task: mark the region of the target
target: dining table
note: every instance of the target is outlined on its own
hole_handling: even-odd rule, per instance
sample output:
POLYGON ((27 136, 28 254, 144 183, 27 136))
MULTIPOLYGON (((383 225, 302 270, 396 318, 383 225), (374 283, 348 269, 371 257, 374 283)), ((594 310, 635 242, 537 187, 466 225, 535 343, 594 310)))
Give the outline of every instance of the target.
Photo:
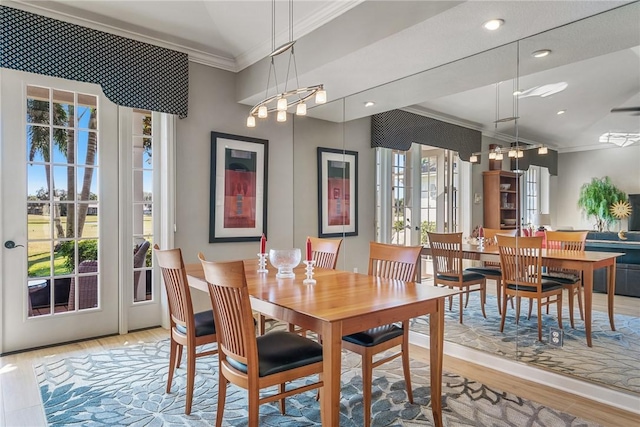
MULTIPOLYGON (((592 317, 593 283, 594 271, 601 268, 606 269, 607 283, 607 308, 611 330, 615 332, 614 313, 614 301, 616 270, 616 258, 625 254, 623 253, 588 251, 577 251, 543 248, 541 254, 543 267, 555 269, 566 269, 582 271, 582 280, 584 291, 584 317, 587 345, 592 348, 592 317)), ((472 244, 462 244, 462 253, 464 259, 484 261, 500 262, 498 245, 487 245, 483 246, 472 244)), ((430 255, 430 248, 426 245, 420 253, 424 256, 430 255)))
MULTIPOLYGON (((258 260, 244 260, 246 279, 252 307, 256 311, 269 317, 313 331, 322 336, 323 354, 323 388, 320 401, 322 426, 339 427, 341 390, 341 354, 343 336, 380 326, 429 314, 430 332, 429 336, 431 408, 435 426, 442 426, 442 373, 444 330, 444 299, 459 291, 413 282, 406 282, 352 272, 319 268, 314 269, 316 284, 302 284, 305 277, 304 267, 294 268, 295 278, 280 279, 276 277, 276 269, 269 265, 266 273, 258 273, 258 260)), ((189 287, 209 292, 201 264, 186 264, 189 287)))

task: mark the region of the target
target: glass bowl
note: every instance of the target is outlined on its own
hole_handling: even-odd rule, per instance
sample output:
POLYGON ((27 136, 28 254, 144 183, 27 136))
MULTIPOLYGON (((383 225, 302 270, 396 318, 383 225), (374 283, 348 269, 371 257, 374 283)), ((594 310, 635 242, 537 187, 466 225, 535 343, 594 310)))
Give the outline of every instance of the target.
POLYGON ((301 252, 299 248, 295 248, 293 249, 271 249, 269 252, 269 259, 271 264, 278 269, 278 273, 276 274, 276 278, 294 278, 295 276, 292 270, 301 263, 301 252))

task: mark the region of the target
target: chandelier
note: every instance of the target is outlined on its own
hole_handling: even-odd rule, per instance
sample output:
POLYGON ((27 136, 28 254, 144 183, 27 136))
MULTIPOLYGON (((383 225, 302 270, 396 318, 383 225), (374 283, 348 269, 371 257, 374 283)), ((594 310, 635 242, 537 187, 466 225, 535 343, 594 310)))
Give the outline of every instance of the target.
POLYGON ((298 77, 294 46, 296 42, 293 38, 293 0, 289 0, 289 41, 279 47, 275 48, 275 0, 272 0, 272 51, 270 55, 270 64, 266 90, 264 99, 257 104, 251 109, 246 123, 247 127, 256 127, 256 118, 264 119, 268 117, 270 113, 276 112, 276 121, 285 123, 289 109, 295 107, 295 115, 304 116, 307 112, 307 101, 314 97, 315 104, 324 104, 327 100, 326 92, 322 84, 304 87, 300 87, 298 77), (279 92, 275 63, 275 58, 289 51, 287 70, 283 91, 279 92), (292 66, 297 88, 288 90, 287 86, 292 66), (274 94, 269 97, 269 88, 272 73, 274 82, 274 94))

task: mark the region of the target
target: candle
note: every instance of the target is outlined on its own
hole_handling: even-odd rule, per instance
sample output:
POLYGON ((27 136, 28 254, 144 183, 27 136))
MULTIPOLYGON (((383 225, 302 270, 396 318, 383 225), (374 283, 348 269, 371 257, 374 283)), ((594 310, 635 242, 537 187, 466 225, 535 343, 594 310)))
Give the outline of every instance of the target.
POLYGON ((261 237, 260 244, 260 253, 262 254, 266 253, 266 239, 264 233, 263 233, 261 237))
POLYGON ((311 261, 312 259, 312 247, 310 238, 308 236, 306 243, 306 259, 307 261, 311 261))
POLYGON ((484 236, 484 232, 483 227, 480 227, 478 233, 478 237, 483 238, 484 236))

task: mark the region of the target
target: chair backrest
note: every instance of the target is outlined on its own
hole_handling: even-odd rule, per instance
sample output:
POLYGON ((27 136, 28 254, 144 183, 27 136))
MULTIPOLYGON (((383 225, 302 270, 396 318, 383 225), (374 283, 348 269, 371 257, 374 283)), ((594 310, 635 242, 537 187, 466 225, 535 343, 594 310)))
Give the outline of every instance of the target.
POLYGON ((201 252, 198 256, 201 261, 208 286, 214 313, 218 343, 218 350, 224 355, 222 361, 228 356, 237 361, 246 365, 248 375, 258 377, 257 345, 253 317, 246 280, 243 261, 219 262, 206 261, 201 252))
POLYGON ((338 256, 342 241, 342 239, 322 239, 313 237, 309 237, 312 247, 312 252, 313 260, 316 260, 315 266, 320 268, 335 269, 337 264, 338 256))
POLYGON ((485 240, 485 245, 497 244, 495 236, 499 234, 510 236, 517 236, 517 229, 501 229, 483 228, 483 232, 485 240))
POLYGON ((369 263, 368 274, 379 277, 394 279, 405 281, 416 281, 416 268, 422 248, 421 246, 404 246, 370 242, 369 263))
POLYGON ((457 277, 461 282, 463 273, 462 260, 462 233, 434 233, 428 232, 428 236, 435 275, 443 275, 453 277, 457 277))
POLYGON ((576 251, 585 251, 585 244, 588 233, 588 231, 546 231, 546 249, 554 249, 576 251))
MULTIPOLYGON (((76 283, 76 279, 74 276, 70 282, 68 307, 70 311, 75 309, 75 294, 78 293, 78 305, 79 309, 93 308, 98 306, 98 276, 94 274, 90 275, 77 277, 77 286, 76 283)), ((83 260, 78 266, 77 274, 96 273, 98 270, 98 260, 83 260)))
POLYGON ((541 290, 542 247, 543 237, 539 236, 533 237, 518 237, 506 236, 498 234, 497 236, 503 282, 507 285, 512 285, 536 287, 539 293, 541 290))
POLYGON ((157 244, 154 247, 154 251, 158 265, 161 271, 169 305, 170 318, 172 329, 177 325, 184 326, 189 334, 195 334, 195 328, 192 324, 194 321, 194 316, 190 292, 183 260, 180 248, 164 250, 160 250, 157 244))

